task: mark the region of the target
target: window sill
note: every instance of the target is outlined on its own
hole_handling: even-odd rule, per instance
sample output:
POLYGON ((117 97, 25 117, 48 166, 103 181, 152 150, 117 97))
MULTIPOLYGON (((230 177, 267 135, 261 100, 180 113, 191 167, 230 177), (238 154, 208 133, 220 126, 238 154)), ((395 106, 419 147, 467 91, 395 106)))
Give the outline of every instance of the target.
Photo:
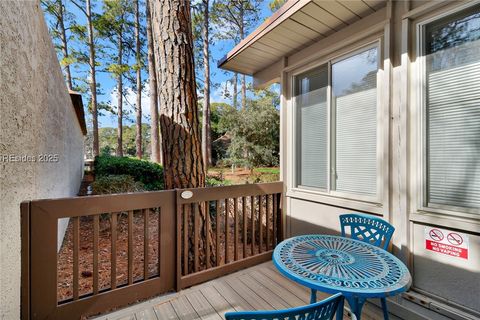
POLYGON ((384 211, 383 205, 380 203, 360 200, 342 197, 335 195, 331 195, 327 194, 317 191, 305 189, 289 188, 286 193, 286 196, 297 199, 310 201, 349 209, 354 210, 361 211, 383 215, 384 211))
POLYGON ((429 209, 425 209, 409 215, 409 220, 416 223, 428 224, 447 228, 448 229, 455 229, 463 231, 476 233, 480 233, 480 217, 477 219, 473 219, 439 213, 438 212, 424 211, 429 209))

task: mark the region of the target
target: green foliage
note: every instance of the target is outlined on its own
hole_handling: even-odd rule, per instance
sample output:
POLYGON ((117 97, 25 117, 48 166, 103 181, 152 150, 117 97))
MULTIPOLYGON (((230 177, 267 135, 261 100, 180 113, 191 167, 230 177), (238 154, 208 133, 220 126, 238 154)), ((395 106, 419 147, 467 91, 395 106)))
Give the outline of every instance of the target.
POLYGON ((256 168, 255 167, 254 172, 270 174, 277 174, 277 176, 280 172, 279 168, 256 168))
POLYGON ((230 180, 224 179, 222 170, 217 172, 207 174, 206 181, 206 186, 223 186, 232 185, 232 183, 230 180))
POLYGON ((279 112, 277 109, 279 102, 278 94, 269 90, 255 93, 255 99, 249 99, 245 110, 234 110, 229 109, 222 117, 218 124, 218 129, 227 131, 231 138, 231 142, 228 148, 226 157, 223 160, 224 165, 230 165, 245 166, 251 168, 262 166, 277 166, 279 162, 279 127, 280 121, 279 112))
POLYGON ((254 171, 253 173, 249 175, 246 181, 247 185, 249 183, 264 183, 275 182, 279 181, 279 173, 262 173, 256 172, 254 171))
POLYGON ((273 13, 274 12, 281 8, 287 1, 288 0, 271 0, 269 4, 270 9, 273 13))
POLYGON ((133 177, 129 175, 107 175, 95 178, 97 179, 92 183, 93 193, 98 195, 99 194, 110 194, 119 193, 136 192, 140 192, 146 190, 144 184, 138 181, 135 181, 133 177))
POLYGON ((135 182, 141 182, 144 186, 145 190, 159 190, 163 189, 163 168, 158 164, 143 160, 127 157, 118 157, 101 155, 96 158, 94 164, 94 170, 96 178, 111 175, 128 175, 132 177, 135 182))

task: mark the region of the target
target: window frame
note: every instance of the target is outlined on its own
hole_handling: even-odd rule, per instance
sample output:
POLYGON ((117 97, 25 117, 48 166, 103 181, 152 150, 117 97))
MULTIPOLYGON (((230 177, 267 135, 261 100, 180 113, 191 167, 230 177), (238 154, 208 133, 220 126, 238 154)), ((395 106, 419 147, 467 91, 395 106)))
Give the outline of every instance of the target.
POLYGON ((427 108, 426 65, 425 46, 427 25, 444 20, 449 17, 453 19, 458 18, 462 12, 478 8, 479 2, 475 3, 469 3, 454 7, 417 22, 414 31, 416 40, 415 43, 415 71, 414 76, 416 80, 415 89, 416 95, 415 99, 419 111, 417 123, 417 131, 421 136, 417 144, 417 157, 416 162, 419 166, 417 176, 418 185, 421 190, 417 190, 417 211, 426 212, 464 218, 472 218, 476 220, 480 220, 480 208, 463 207, 451 205, 428 203, 428 152, 427 148, 428 144, 427 108))
POLYGON ((296 194, 302 194, 304 198, 313 199, 317 200, 320 195, 326 203, 345 205, 345 201, 352 200, 364 205, 354 205, 361 210, 368 210, 372 211, 372 204, 374 207, 373 211, 382 212, 382 210, 374 210, 383 206, 384 192, 384 183, 387 173, 387 165, 383 154, 387 145, 384 138, 385 130, 385 126, 382 121, 384 118, 384 111, 381 109, 389 107, 384 105, 383 96, 383 87, 380 72, 382 71, 384 55, 383 48, 383 37, 378 37, 371 41, 365 42, 357 46, 338 50, 333 54, 321 58, 310 64, 299 67, 288 73, 290 97, 291 122, 289 131, 292 137, 289 144, 290 152, 291 173, 289 187, 289 195, 296 194), (333 167, 333 163, 335 156, 335 145, 332 144, 335 127, 333 115, 332 96, 332 65, 373 48, 377 48, 377 97, 376 101, 377 107, 376 158, 377 164, 376 173, 376 192, 375 196, 344 192, 332 190, 332 181, 335 171, 333 167), (300 170, 298 160, 298 128, 297 107, 295 103, 295 78, 304 73, 327 64, 328 72, 327 101, 327 151, 327 171, 327 189, 304 186, 297 184, 300 170))

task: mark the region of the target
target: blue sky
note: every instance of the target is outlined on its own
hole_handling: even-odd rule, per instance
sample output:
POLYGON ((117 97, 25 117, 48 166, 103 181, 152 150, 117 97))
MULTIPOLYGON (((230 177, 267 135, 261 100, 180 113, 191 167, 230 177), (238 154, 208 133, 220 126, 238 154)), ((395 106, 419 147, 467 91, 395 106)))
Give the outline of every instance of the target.
MULTIPOLYGON (((221 93, 225 84, 233 75, 217 68, 217 63, 228 51, 234 47, 233 41, 216 41, 211 43, 210 47, 211 51, 211 78, 213 84, 219 84, 218 88, 212 88, 211 102, 232 102, 225 99, 221 93)), ((116 82, 109 73, 101 71, 97 73, 97 81, 101 87, 101 93, 98 97, 99 102, 110 103, 115 109, 117 97, 115 90, 116 82)), ((135 102, 135 94, 131 88, 131 84, 125 83, 127 101, 124 100, 124 110, 132 112, 128 119, 124 119, 124 125, 130 125, 134 123, 134 110, 133 105, 135 102)), ((99 117, 99 127, 115 127, 117 124, 116 114, 107 113, 99 117)), ((85 24, 86 22, 84 15, 80 10, 66 0, 66 6, 68 11, 75 15, 75 19, 78 23, 85 24)), ((142 99, 142 110, 144 114, 144 121, 149 122, 149 108, 148 85, 144 91, 142 99)), ((270 0, 266 0, 261 3, 259 24, 272 14, 268 6, 270 0)), ((87 66, 83 65, 77 65, 72 67, 72 72, 74 77, 88 77, 87 66)), ((92 2, 94 12, 98 12, 102 9, 102 0, 93 0, 92 2)), ((70 43, 70 50, 75 48, 79 44, 70 43)), ((148 79, 148 73, 143 72, 142 79, 148 79)), ((89 99, 87 94, 84 98, 84 104, 86 105, 89 99)), ((247 81, 251 81, 251 77, 247 77, 247 81)), ((133 56, 130 61, 133 64, 133 56)), ((89 123, 92 119, 86 119, 89 123)))

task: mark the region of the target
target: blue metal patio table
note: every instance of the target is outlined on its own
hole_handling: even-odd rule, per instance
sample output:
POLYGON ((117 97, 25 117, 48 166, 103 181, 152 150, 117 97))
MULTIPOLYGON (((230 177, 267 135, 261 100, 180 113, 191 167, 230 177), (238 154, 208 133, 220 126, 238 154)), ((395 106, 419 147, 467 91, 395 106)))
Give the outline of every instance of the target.
MULTIPOLYGON (((343 237, 328 235, 305 235, 284 240, 274 249, 273 260, 274 264, 283 275, 307 287, 312 290, 311 303, 316 302, 316 290, 332 294, 340 292, 344 295, 357 319, 360 319, 362 308, 367 298, 381 298, 395 295, 407 290, 411 283, 411 276, 406 266, 397 258, 385 250, 361 241, 343 237)), ((341 319, 341 314, 337 312, 337 319, 341 319)))

